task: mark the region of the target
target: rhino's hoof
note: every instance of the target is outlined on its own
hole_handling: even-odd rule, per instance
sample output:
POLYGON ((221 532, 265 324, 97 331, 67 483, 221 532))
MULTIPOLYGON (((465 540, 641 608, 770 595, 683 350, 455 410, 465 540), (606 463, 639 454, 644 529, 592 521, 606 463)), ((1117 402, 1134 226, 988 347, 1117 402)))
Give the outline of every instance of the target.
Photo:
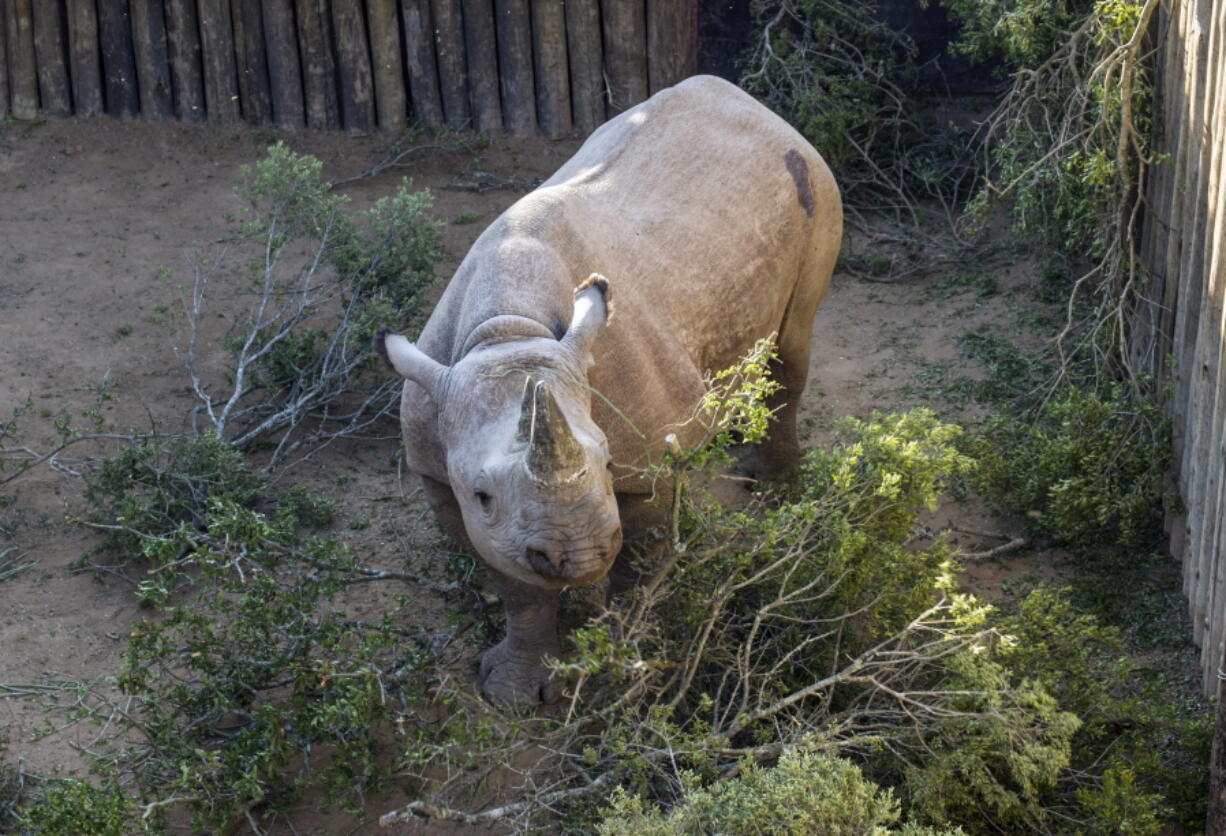
MULTIPOLYGON (((561 695, 558 679, 543 663, 543 654, 519 652, 509 647, 505 640, 484 653, 481 660, 479 678, 482 691, 491 701, 504 706, 530 707, 558 702, 561 695)), ((555 652, 548 654, 556 656, 555 652)))

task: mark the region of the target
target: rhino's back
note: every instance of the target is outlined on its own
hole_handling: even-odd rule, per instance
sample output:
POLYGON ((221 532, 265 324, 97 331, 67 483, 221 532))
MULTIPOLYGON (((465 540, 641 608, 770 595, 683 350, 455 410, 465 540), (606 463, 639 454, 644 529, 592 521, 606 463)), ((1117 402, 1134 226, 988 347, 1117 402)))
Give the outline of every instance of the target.
POLYGON ((731 83, 709 76, 697 76, 663 92, 605 124, 536 192, 507 212, 509 229, 557 229, 576 283, 594 271, 607 275, 614 285, 620 326, 667 331, 675 335, 696 366, 705 371, 722 368, 735 361, 753 341, 777 328, 806 258, 822 241, 821 230, 842 226, 837 188, 821 157, 792 127, 731 83))

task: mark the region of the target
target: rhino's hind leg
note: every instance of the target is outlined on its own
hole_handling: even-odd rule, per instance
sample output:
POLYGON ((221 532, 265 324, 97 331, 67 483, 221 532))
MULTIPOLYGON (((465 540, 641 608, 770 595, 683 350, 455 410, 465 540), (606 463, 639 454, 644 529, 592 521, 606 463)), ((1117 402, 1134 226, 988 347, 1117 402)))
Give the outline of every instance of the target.
MULTIPOLYGON (((810 335, 814 306, 809 308, 804 333, 797 334, 798 327, 788 328, 793 323, 786 319, 777 344, 778 360, 772 364, 771 375, 781 388, 766 400, 766 406, 774 412, 768 438, 763 441, 750 459, 750 473, 754 478, 769 481, 779 481, 785 478, 798 466, 801 454, 798 437, 798 419, 799 403, 806 384, 809 367, 810 335)), ((804 319, 803 312, 795 320, 804 319)), ((789 306, 789 314, 794 313, 789 306)))
POLYGON ((802 264, 801 271, 779 328, 776 344, 778 359, 772 366, 772 375, 782 388, 767 400, 767 406, 775 411, 769 438, 761 444, 757 453, 753 476, 774 482, 786 478, 799 464, 801 455, 797 427, 800 400, 806 386, 809 371, 814 317, 829 284, 838 250, 837 246, 833 248, 816 248, 802 264))

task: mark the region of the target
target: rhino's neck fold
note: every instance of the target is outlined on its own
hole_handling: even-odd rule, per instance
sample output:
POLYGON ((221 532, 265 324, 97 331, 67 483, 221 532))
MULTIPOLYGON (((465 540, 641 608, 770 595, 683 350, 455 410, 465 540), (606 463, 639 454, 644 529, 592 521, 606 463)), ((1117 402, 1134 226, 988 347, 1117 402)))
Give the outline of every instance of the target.
POLYGON ((513 314, 502 314, 485 320, 470 332, 468 336, 463 342, 459 357, 465 356, 481 345, 499 341, 530 338, 556 339, 556 335, 544 324, 534 319, 525 316, 513 314))

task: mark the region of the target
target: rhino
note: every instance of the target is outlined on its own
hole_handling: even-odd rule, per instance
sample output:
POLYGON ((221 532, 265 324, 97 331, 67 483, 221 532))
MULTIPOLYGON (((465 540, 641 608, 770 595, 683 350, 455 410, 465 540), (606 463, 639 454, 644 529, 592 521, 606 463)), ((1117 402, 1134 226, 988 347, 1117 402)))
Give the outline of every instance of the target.
POLYGON ((481 558, 506 610, 506 637, 482 655, 479 678, 486 696, 499 703, 555 702, 560 687, 544 660, 560 656, 556 605, 561 588, 594 584, 613 569, 613 579, 634 577, 628 559, 664 521, 667 506, 641 471, 671 444, 694 445, 703 429, 687 422, 705 393, 709 374, 735 364, 760 338, 775 336, 778 358, 771 371, 780 385, 770 437, 757 452, 762 476, 779 475, 797 461, 796 407, 807 380, 813 316, 828 286, 842 237, 842 211, 838 189, 822 157, 798 132, 739 88, 718 78, 697 75, 657 94, 603 124, 551 178, 509 208, 481 234, 456 271, 415 344, 400 334, 381 334, 379 350, 404 381, 400 410, 406 461, 445 532, 481 558))

